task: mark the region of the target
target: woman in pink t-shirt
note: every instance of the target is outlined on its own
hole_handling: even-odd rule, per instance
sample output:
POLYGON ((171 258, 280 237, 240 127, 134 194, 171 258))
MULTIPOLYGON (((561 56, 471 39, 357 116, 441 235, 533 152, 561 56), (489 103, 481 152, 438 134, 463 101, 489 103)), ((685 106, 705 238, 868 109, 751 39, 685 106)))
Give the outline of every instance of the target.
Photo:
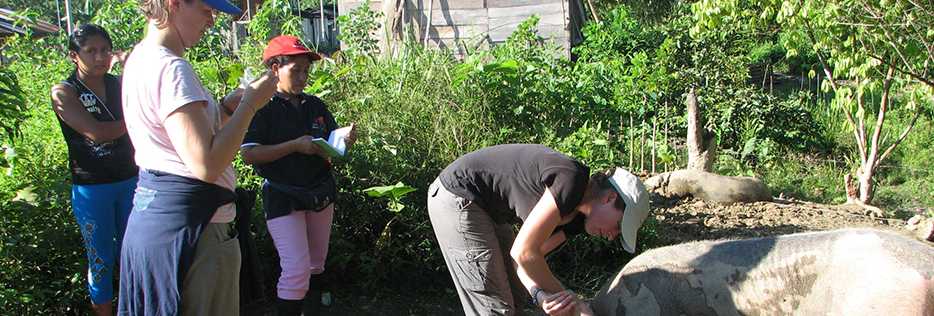
POLYGON ((252 117, 270 99, 276 88, 277 78, 265 75, 221 104, 217 104, 199 80, 190 63, 182 57, 187 49, 195 45, 213 23, 216 10, 239 16, 241 10, 225 0, 140 0, 140 8, 148 20, 146 36, 135 48, 124 65, 123 100, 128 133, 136 149, 135 159, 141 170, 133 210, 129 218, 121 261, 120 314, 207 315, 236 315, 239 311, 239 246, 231 225, 234 218, 233 192, 236 181, 232 163, 252 117))

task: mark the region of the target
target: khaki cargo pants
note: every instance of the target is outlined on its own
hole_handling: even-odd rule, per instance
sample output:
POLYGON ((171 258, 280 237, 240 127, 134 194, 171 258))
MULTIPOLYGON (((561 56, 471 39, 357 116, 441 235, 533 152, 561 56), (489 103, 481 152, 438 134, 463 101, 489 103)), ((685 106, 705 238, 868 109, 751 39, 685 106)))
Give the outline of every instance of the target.
POLYGON ((512 224, 495 224, 486 211, 469 201, 450 192, 437 179, 429 186, 427 202, 430 219, 448 269, 452 277, 459 297, 466 315, 519 315, 529 298, 528 294, 518 279, 509 251, 515 238, 515 232, 512 224))
POLYGON ((181 315, 215 315, 220 316, 239 315, 239 283, 241 260, 239 242, 232 225, 225 223, 211 223, 206 225, 199 239, 192 264, 183 282, 181 315))

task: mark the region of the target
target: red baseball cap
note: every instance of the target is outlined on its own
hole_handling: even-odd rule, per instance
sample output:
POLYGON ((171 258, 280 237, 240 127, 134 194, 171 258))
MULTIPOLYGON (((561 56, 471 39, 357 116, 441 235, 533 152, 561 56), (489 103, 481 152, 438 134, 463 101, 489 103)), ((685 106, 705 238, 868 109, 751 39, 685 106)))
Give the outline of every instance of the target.
POLYGON ((321 59, 320 55, 310 50, 304 45, 300 39, 294 36, 286 35, 280 35, 270 40, 263 52, 263 62, 264 64, 270 59, 277 56, 285 56, 307 54, 312 62, 321 59))

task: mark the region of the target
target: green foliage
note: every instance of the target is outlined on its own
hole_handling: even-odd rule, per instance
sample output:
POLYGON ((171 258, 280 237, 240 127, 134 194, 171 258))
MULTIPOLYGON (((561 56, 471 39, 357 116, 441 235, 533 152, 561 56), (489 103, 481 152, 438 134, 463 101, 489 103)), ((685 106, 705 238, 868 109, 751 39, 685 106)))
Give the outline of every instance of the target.
POLYGON ((25 94, 19 83, 15 74, 6 69, 0 69, 0 127, 3 131, 3 137, 0 137, 4 142, 13 142, 20 134, 20 124, 27 118, 25 94))
MULTIPOLYGON (((727 147, 736 149, 748 147, 750 141, 759 142, 766 140, 779 144, 784 144, 785 148, 801 151, 808 150, 819 150, 829 145, 821 138, 822 132, 820 128, 806 109, 805 105, 809 100, 809 96, 805 94, 798 95, 782 100, 776 97, 749 87, 744 87, 722 94, 706 94, 701 102, 724 105, 710 110, 717 112, 710 116, 710 125, 717 126, 720 143, 727 147)), ((747 156, 752 150, 744 150, 747 156)))
MULTIPOLYGON (((642 4, 626 1, 626 5, 611 8, 598 1, 601 22, 586 25, 584 43, 575 49, 576 62, 562 56, 561 48, 536 34, 537 17, 524 21, 503 45, 456 60, 444 51, 428 50, 413 42, 404 42, 395 57, 373 58, 378 50, 372 35, 379 25, 379 15, 366 3, 340 19, 342 41, 349 48, 341 57, 314 63, 306 92, 322 97, 341 124, 356 123, 359 136, 348 160, 335 162, 339 187, 328 266, 342 285, 403 291, 449 277, 433 236, 424 201, 428 186, 445 166, 466 152, 501 143, 541 143, 575 157, 595 170, 624 165, 624 157, 655 147, 659 164, 678 166, 685 155, 677 139, 684 134, 683 96, 689 87, 696 87, 708 124, 724 149, 718 167, 722 174, 760 175, 776 193, 822 202, 841 202, 840 178, 852 161, 834 161, 827 156, 854 146, 842 141, 853 134, 840 119, 845 107, 833 107, 825 93, 784 91, 770 95, 748 80, 751 66, 766 64, 793 74, 818 69, 817 53, 833 52, 834 46, 806 45, 802 18, 778 29, 775 6, 765 6, 753 17, 718 14, 696 19, 698 7, 713 3, 705 0, 694 6, 667 2, 668 9, 650 12, 642 4), (711 33, 697 29, 746 22, 755 22, 749 27, 717 28, 711 33), (670 137, 662 137, 661 126, 670 127, 670 137), (652 142, 653 123, 660 135, 652 142)), ((0 123, 21 128, 21 136, 8 136, 5 168, 13 173, 0 176, 0 307, 9 313, 41 314, 87 313, 84 280, 86 261, 68 201, 67 155, 55 117, 48 104, 49 88, 73 70, 58 36, 41 39, 14 36, 5 42, 4 55, 12 60, 0 73, 16 75, 23 98, 14 97, 23 110, 0 114, 0 123)), ((299 34, 294 1, 269 0, 249 25, 250 37, 233 56, 222 35, 231 23, 224 16, 187 55, 205 86, 218 98, 233 89, 244 72, 261 72, 260 57, 267 40, 280 33, 299 34)), ((917 129, 880 169, 880 201, 902 210, 934 204, 928 188, 934 176, 925 171, 933 157, 930 92, 900 76, 898 102, 925 110, 917 129)), ((582 235, 548 258, 566 285, 591 294, 630 257, 615 242, 582 235)), ((141 18, 131 1, 103 5, 93 19, 110 30, 117 48, 129 48, 142 34, 141 18)), ((274 268, 276 255, 258 207, 253 215, 262 265, 274 268)), ((257 190, 263 181, 239 158, 234 161, 241 187, 257 190)), ((868 84, 847 93, 863 96, 870 114, 878 104, 879 84, 868 84)), ((650 216, 640 234, 640 249, 652 248, 660 223, 650 216)), ((898 112, 886 124, 902 129, 912 117, 898 112)), ((872 63, 867 71, 844 79, 873 77, 879 65, 872 63)), ((832 59, 831 64, 848 63, 847 69, 858 69, 860 62, 832 59)), ((746 8, 727 1, 718 10, 746 8)), ((317 2, 299 1, 297 7, 317 6, 317 2)), ((782 11, 784 22, 796 11, 782 11)))
POLYGON ((696 22, 691 31, 694 37, 716 36, 737 30, 749 32, 777 27, 787 30, 781 40, 788 56, 796 56, 801 48, 813 51, 827 79, 822 82, 822 90, 833 93, 831 105, 839 109, 853 136, 856 177, 859 188, 859 194, 851 194, 850 198, 867 204, 872 202, 874 189, 873 180, 878 168, 909 131, 922 112, 918 105, 922 100, 930 99, 934 85, 934 70, 930 66, 934 60, 934 37, 930 27, 934 21, 934 4, 903 1, 834 0, 828 2, 704 0, 692 5, 696 22), (900 130, 885 126, 886 117, 910 112, 914 115, 909 124, 900 130), (922 96, 913 91, 926 90, 922 96))
POLYGON ((555 149, 577 159, 594 170, 608 169, 616 165, 620 160, 619 158, 621 150, 612 144, 608 136, 608 132, 598 123, 593 127, 589 122, 585 122, 582 127, 573 133, 562 139, 557 141, 555 149))
POLYGON ((296 2, 285 0, 270 0, 263 3, 252 18, 248 27, 250 37, 257 42, 265 44, 267 41, 280 34, 285 34, 298 35, 302 34, 300 17, 296 13, 301 9, 296 6, 296 2))
POLYGON ((0 8, 10 9, 22 13, 26 13, 35 16, 41 20, 53 23, 57 17, 56 8, 57 0, 0 0, 0 8))
POLYGON ((401 198, 409 193, 416 191, 415 188, 405 185, 401 182, 399 182, 394 185, 388 186, 377 186, 364 189, 362 192, 366 194, 370 197, 375 197, 377 198, 384 197, 389 199, 388 208, 391 212, 398 213, 402 211, 406 206, 400 202, 401 198))
POLYGON ((346 48, 347 53, 354 54, 372 56, 378 52, 377 41, 372 36, 380 26, 379 22, 381 14, 370 9, 370 1, 366 0, 346 15, 342 15, 338 17, 338 24, 341 30, 339 38, 346 48))
POLYGON ((22 134, 7 153, 15 152, 17 158, 8 171, 0 176, 0 276, 0 309, 11 313, 30 314, 61 314, 76 313, 86 300, 87 292, 83 283, 87 262, 76 225, 67 202, 70 195, 66 181, 68 172, 66 154, 59 127, 49 104, 49 90, 53 84, 66 77, 73 67, 62 50, 46 49, 50 47, 61 47, 57 38, 32 39, 28 37, 13 37, 8 40, 3 52, 13 60, 6 70, 14 72, 20 81, 30 83, 21 86, 25 102, 20 105, 25 118, 19 126, 22 134))
POLYGON ((129 51, 137 43, 141 40, 146 29, 146 19, 142 12, 140 12, 135 1, 116 1, 100 8, 97 13, 90 21, 104 28, 109 34, 113 42, 114 51, 118 51, 122 50, 129 51))
POLYGON ((582 32, 587 40, 573 49, 581 61, 605 61, 620 58, 631 59, 635 53, 649 51, 657 47, 664 38, 657 29, 646 27, 630 16, 629 10, 625 6, 620 6, 604 15, 599 23, 588 23, 583 27, 582 32))

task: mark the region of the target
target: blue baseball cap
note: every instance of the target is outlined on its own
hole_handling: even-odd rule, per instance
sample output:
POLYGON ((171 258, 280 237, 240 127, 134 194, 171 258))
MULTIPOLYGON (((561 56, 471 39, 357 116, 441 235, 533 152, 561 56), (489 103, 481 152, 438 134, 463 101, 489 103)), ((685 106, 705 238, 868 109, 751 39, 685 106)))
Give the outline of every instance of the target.
POLYGON ((229 0, 201 0, 206 4, 210 6, 216 10, 229 14, 233 15, 238 16, 242 14, 242 10, 228 1, 229 0))

